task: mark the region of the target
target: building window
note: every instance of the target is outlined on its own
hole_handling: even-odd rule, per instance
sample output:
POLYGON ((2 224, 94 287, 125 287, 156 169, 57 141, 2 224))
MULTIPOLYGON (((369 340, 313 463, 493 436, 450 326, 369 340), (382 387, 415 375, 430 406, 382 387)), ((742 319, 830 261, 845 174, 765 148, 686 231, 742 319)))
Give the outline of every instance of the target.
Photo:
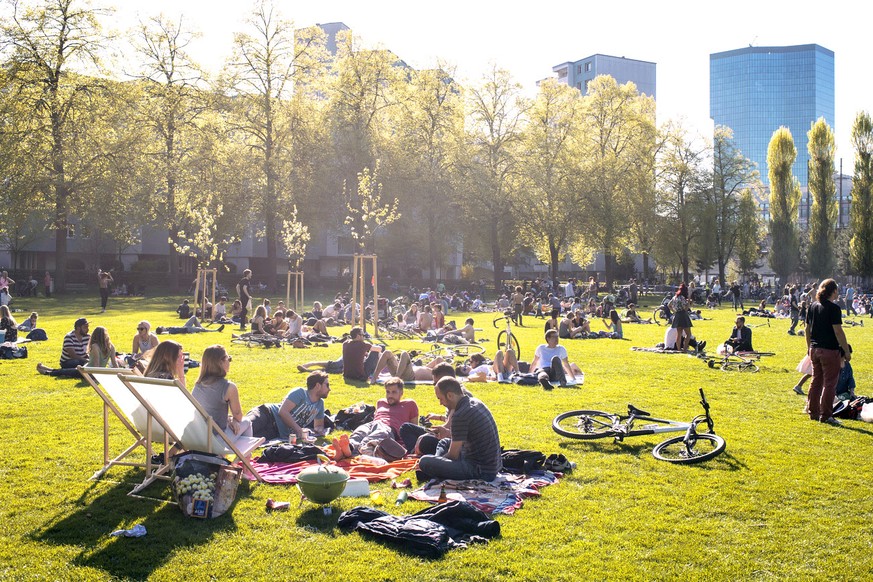
POLYGON ((577 74, 581 74, 582 72, 582 65, 578 65, 577 68, 577 74))
POLYGON ((77 225, 68 223, 66 226, 66 238, 69 239, 75 239, 76 233, 76 226, 77 225))
POLYGON ((337 254, 346 255, 351 255, 355 253, 357 249, 356 243, 354 239, 350 237, 338 237, 337 241, 338 247, 337 254))
POLYGON ((590 80, 585 80, 583 94, 586 94, 587 96, 590 80))
POLYGON ((585 72, 590 72, 592 69, 592 63, 589 61, 590 62, 586 62, 584 66, 585 66, 585 72))

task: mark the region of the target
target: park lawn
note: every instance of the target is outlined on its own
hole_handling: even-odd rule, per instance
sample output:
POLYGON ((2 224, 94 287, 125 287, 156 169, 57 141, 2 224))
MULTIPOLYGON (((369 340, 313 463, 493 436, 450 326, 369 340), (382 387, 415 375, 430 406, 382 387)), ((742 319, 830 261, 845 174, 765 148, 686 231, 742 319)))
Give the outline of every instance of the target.
MULTIPOLYGON (((338 499, 331 517, 306 501, 299 508, 296 488, 243 482, 232 513, 206 523, 183 517, 177 506, 125 496, 142 475, 135 470, 115 467, 101 482, 87 480, 102 464, 102 403, 86 383, 37 375, 36 362, 56 365, 62 338, 80 314, 107 328, 120 352, 129 350, 137 321, 147 318, 154 326, 173 324, 178 298, 111 298, 109 312, 100 315, 96 298, 18 299, 19 320, 35 309, 50 341, 28 344, 29 359, 0 361, 0 405, 7 415, 0 425, 0 479, 0 578, 17 580, 198 579, 472 580, 681 579, 870 579, 870 567, 860 558, 873 542, 869 520, 871 427, 849 420, 842 429, 811 422, 801 412, 804 400, 790 391, 799 376, 794 370, 806 347, 802 337, 786 336, 786 319, 754 329, 756 349, 778 353, 762 360, 759 374, 726 374, 688 356, 632 352, 630 346, 654 346, 665 330, 657 325, 625 325, 626 340, 580 340, 563 342, 586 375, 584 387, 544 391, 538 386, 478 384, 471 389, 494 413, 504 446, 565 453, 579 467, 512 516, 499 516, 503 536, 487 544, 449 553, 444 560, 423 560, 352 534, 343 534, 334 526, 339 513, 369 500, 338 499), (676 466, 653 459, 651 450, 661 437, 639 437, 616 445, 610 440, 586 442, 561 438, 550 429, 552 417, 568 409, 596 409, 620 413, 630 402, 660 417, 687 420, 700 412, 698 387, 707 391, 717 432, 728 441, 724 455, 696 466, 676 466), (109 532, 142 523, 149 533, 143 538, 112 538, 109 532), (269 513, 263 509, 267 498, 293 501, 289 512, 269 513)), ((291 388, 305 384, 297 363, 336 357, 340 348, 280 349, 233 347, 230 378, 239 384, 244 410, 264 402, 279 402, 291 388)), ((847 327, 859 393, 870 395, 872 328, 847 327)), ((730 333, 734 312, 727 307, 703 312, 711 321, 695 321, 694 334, 709 342, 710 351, 730 333)), ((346 384, 335 375, 327 405, 333 412, 359 401, 376 402, 381 388, 346 384)), ((229 344, 230 328, 220 334, 175 335, 196 360, 211 343, 229 344)), ((528 327, 516 330, 526 360, 542 337, 542 320, 524 319, 528 327)), ((431 387, 407 388, 423 413, 440 411, 431 387)), ((492 313, 474 316, 489 353, 496 349, 492 313)), ((128 445, 129 433, 114 422, 111 442, 117 452, 128 445)), ((426 506, 410 502, 387 511, 408 514, 426 506)), ((146 493, 169 499, 169 487, 156 483, 146 493)), ((417 342, 389 342, 396 349, 422 348, 417 342)), ((390 504, 396 494, 386 483, 379 484, 390 504)), ((196 381, 197 369, 188 372, 189 389, 196 381)), ((463 322, 463 313, 449 316, 463 322)))

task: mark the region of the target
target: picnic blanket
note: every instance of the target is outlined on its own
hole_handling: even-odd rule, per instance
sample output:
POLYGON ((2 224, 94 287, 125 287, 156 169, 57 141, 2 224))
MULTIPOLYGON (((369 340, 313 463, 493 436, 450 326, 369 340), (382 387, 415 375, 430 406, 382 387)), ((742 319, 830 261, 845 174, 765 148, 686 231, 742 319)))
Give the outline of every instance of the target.
MULTIPOLYGON (((379 465, 358 457, 330 463, 347 471, 351 478, 365 478, 369 482, 376 482, 395 478, 404 473, 411 470, 416 466, 418 459, 414 458, 403 459, 382 465, 379 465)), ((262 463, 257 460, 252 460, 252 465, 258 472, 266 483, 291 485, 297 483, 297 475, 305 468, 318 465, 318 461, 303 461, 295 463, 262 463)), ((249 480, 256 480, 254 476, 245 471, 243 476, 249 480)))
POLYGON ((506 473, 499 473, 493 481, 471 480, 433 480, 409 494, 409 498, 438 504, 441 488, 445 485, 446 495, 449 500, 463 501, 489 515, 503 514, 510 515, 522 506, 524 498, 540 496, 540 488, 556 483, 560 475, 546 470, 538 470, 526 475, 517 475, 506 473))
POLYGON ((683 351, 672 349, 668 349, 661 347, 631 347, 630 349, 633 351, 638 351, 654 353, 665 354, 688 354, 688 351, 683 351))

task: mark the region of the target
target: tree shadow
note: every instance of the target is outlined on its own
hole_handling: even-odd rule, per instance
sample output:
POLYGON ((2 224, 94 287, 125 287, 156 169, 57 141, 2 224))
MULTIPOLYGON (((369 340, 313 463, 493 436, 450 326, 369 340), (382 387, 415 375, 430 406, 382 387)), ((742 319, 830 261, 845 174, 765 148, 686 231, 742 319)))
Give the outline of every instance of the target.
MULTIPOLYGON (((131 498, 127 494, 133 485, 128 482, 116 483, 104 490, 105 482, 95 481, 73 504, 77 509, 71 513, 66 508, 47 520, 42 526, 29 535, 34 541, 82 548, 73 560, 75 565, 96 569, 106 573, 108 578, 129 579, 145 579, 166 562, 169 557, 181 547, 191 547, 209 542, 215 534, 236 530, 231 508, 223 515, 213 519, 199 519, 184 517, 177 505, 160 500, 131 498), (128 529, 139 523, 146 528, 147 534, 141 538, 109 537, 112 532, 119 529, 128 529)), ((249 492, 248 483, 241 483, 237 498, 249 492)), ((159 495, 159 484, 150 486, 148 494, 159 495)))

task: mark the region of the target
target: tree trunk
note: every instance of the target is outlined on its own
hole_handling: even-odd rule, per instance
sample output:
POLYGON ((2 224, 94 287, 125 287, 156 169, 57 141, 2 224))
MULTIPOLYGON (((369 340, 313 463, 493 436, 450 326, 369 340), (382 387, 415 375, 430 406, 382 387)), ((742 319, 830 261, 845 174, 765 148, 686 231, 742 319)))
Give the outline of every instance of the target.
POLYGON ((615 255, 610 252, 605 252, 604 255, 605 279, 606 290, 611 290, 613 282, 614 275, 615 261, 615 255))
POLYGON ((558 253, 559 249, 553 242, 549 242, 549 248, 551 272, 551 276, 554 284, 559 280, 559 262, 558 253))
POLYGON ((490 221, 490 235, 492 252, 493 274, 495 289, 501 289, 504 271, 503 258, 499 241, 499 229, 497 220, 490 221))
POLYGON ((649 276, 649 255, 647 252, 643 252, 643 277, 644 281, 648 280, 649 276))

